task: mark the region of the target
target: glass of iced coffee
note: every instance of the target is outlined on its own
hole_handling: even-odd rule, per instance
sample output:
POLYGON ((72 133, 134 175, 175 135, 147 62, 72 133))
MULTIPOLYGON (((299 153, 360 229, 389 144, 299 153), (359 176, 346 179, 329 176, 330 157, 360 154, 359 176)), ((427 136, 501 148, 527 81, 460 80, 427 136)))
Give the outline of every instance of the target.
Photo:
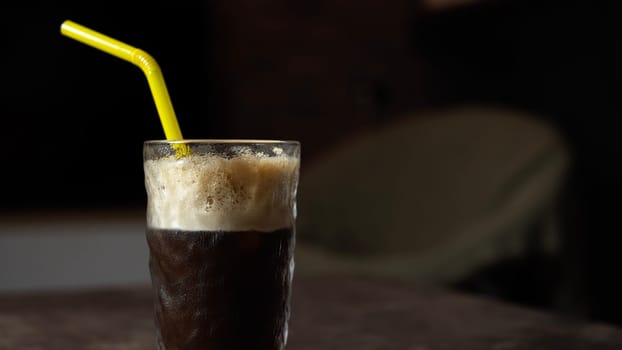
POLYGON ((255 349, 283 349, 287 340, 290 290, 294 265, 293 254, 295 239, 296 196, 300 158, 300 144, 293 141, 235 140, 185 140, 181 141, 149 141, 144 143, 144 161, 145 183, 148 196, 147 217, 147 239, 150 250, 150 267, 154 296, 157 349, 205 349, 216 350, 255 349), (184 152, 180 155, 179 148, 184 147, 184 152))

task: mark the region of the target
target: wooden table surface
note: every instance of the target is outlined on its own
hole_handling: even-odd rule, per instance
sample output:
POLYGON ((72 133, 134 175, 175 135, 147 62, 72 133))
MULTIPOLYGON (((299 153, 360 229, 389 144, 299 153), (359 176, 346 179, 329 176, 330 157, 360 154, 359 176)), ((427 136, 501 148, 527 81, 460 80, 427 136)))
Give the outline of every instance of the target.
MULTIPOLYGON (((566 320, 547 314, 479 298, 431 289, 424 289, 366 278, 349 276, 307 276, 296 276, 288 350, 366 349, 453 350, 488 349, 492 350, 587 349, 622 349, 622 330, 610 326, 566 320)), ((73 292, 59 292, 22 295, 0 295, 0 349, 34 350, 39 349, 77 349, 92 350, 115 349, 129 350, 154 349, 150 289, 136 288, 73 292)))

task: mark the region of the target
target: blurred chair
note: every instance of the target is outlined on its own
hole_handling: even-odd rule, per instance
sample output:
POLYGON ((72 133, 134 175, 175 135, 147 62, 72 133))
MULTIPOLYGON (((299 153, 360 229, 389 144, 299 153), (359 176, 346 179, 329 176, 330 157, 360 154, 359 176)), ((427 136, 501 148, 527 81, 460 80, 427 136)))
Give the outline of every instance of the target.
POLYGON ((433 284, 455 284, 480 269, 501 260, 524 254, 533 241, 533 232, 540 248, 546 253, 555 254, 559 249, 559 239, 555 224, 555 203, 569 164, 569 156, 561 137, 550 126, 533 116, 504 109, 466 107, 407 116, 378 130, 373 130, 345 142, 309 165, 304 163, 299 193, 297 269, 308 272, 335 272, 346 271, 433 284))

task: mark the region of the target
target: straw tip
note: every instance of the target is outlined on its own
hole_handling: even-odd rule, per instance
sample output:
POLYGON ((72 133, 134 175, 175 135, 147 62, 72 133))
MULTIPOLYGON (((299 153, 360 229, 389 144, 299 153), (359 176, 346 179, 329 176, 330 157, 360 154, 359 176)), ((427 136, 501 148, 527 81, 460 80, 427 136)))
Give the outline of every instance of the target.
POLYGON ((61 33, 65 33, 67 27, 71 25, 72 21, 68 20, 66 20, 61 23, 60 28, 61 33))
POLYGON ((61 33, 66 35, 68 33, 72 31, 72 29, 76 30, 79 25, 77 23, 70 20, 66 20, 61 23, 60 28, 61 33))

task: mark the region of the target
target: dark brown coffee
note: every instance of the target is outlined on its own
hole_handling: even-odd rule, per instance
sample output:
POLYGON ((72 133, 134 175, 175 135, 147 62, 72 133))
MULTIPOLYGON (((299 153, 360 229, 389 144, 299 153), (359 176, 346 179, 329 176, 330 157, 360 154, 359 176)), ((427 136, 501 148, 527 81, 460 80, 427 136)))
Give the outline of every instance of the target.
POLYGON ((282 229, 270 232, 247 231, 243 232, 201 231, 187 231, 163 229, 147 229, 147 238, 150 249, 150 267, 154 293, 158 349, 261 350, 272 350, 283 349, 286 341, 289 312, 290 287, 293 270, 294 233, 292 229, 282 229))

